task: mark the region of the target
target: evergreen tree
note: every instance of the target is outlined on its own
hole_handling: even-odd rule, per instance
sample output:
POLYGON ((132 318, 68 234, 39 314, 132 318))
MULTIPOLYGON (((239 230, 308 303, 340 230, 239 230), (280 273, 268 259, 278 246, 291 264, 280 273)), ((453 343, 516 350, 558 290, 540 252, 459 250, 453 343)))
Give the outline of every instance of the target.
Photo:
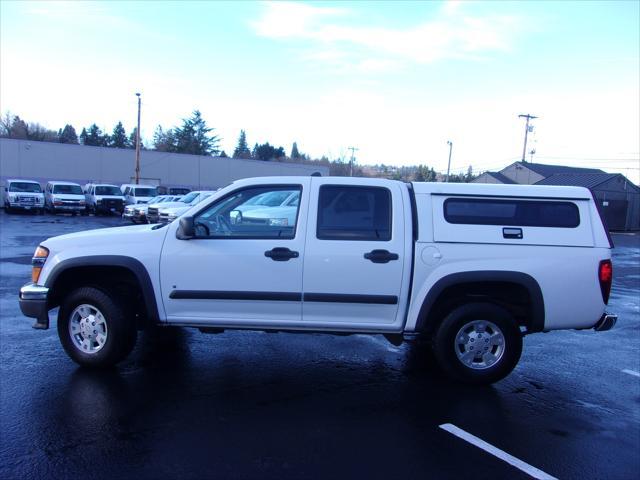
POLYGON ((126 148, 129 146, 129 142, 126 133, 125 129, 122 124, 122 122, 118 122, 114 129, 112 134, 109 139, 109 146, 116 148, 126 148))
POLYGON ((241 130, 239 137, 238 142, 233 154, 233 158, 241 158, 246 159, 251 158, 251 152, 248 147, 246 139, 246 134, 244 130, 241 130))
POLYGON ((175 152, 175 141, 172 129, 170 129, 165 132, 159 124, 155 129, 153 139, 154 149, 158 151, 169 152, 175 152))
POLYGON ((224 150, 223 150, 217 155, 221 158, 228 158, 228 156, 224 150))
POLYGON ((84 140, 84 145, 95 146, 107 146, 108 140, 108 135, 104 135, 101 129, 100 129, 95 123, 91 125, 86 133, 86 136, 84 140))
MULTIPOLYGON (((127 147, 130 148, 135 149, 136 147, 136 143, 137 127, 134 127, 133 131, 129 137, 129 139, 127 147)), ((144 144, 142 140, 142 138, 140 138, 140 148, 141 150, 145 149, 144 144)))
POLYGON ((88 134, 85 128, 83 128, 79 137, 80 142, 82 145, 86 145, 86 142, 88 134))
POLYGON ((253 157, 265 161, 270 161, 276 159, 285 157, 285 152, 283 147, 276 148, 267 142, 261 145, 256 144, 254 148, 253 157))
POLYGON ((203 119, 200 111, 195 110, 190 118, 183 120, 182 126, 174 129, 175 143, 177 153, 185 153, 199 155, 216 155, 219 151, 219 137, 211 133, 214 129, 207 126, 205 120, 203 119))
POLYGON ((298 149, 297 142, 293 142, 292 150, 291 151, 290 158, 294 159, 298 159, 302 157, 301 156, 298 149))
POLYGON ((67 123, 64 128, 59 130, 58 135, 58 139, 59 143, 78 144, 78 137, 75 130, 73 126, 67 123))

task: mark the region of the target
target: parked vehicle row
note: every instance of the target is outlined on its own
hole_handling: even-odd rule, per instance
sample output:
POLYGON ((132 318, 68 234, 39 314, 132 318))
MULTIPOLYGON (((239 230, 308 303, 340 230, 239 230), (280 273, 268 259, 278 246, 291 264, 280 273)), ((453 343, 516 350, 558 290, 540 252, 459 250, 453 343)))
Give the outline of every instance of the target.
MULTIPOLYGON (((43 191, 39 182, 34 180, 16 179, 8 179, 4 188, 4 207, 7 214, 18 210, 31 211, 42 214, 46 211, 53 214, 62 213, 69 213, 73 215, 91 213, 97 215, 119 214, 125 216, 125 207, 129 205, 134 206, 146 205, 152 198, 157 204, 160 198, 164 201, 174 201, 189 193, 189 189, 178 187, 157 187, 149 185, 133 184, 124 184, 120 186, 106 183, 89 183, 82 187, 78 183, 63 181, 48 181, 43 191), (165 194, 159 196, 159 189, 165 194)), ((146 210, 142 216, 146 222, 146 210)))

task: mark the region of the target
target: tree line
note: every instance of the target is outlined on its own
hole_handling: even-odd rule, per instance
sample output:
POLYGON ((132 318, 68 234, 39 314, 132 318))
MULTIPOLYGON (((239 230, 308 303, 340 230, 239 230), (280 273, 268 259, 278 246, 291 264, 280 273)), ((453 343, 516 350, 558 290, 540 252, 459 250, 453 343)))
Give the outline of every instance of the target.
MULTIPOLYGON (((405 166, 401 167, 382 165, 369 166, 353 164, 345 157, 330 159, 326 156, 315 158, 301 152, 295 140, 288 154, 282 146, 271 145, 268 141, 262 144, 256 143, 250 149, 245 130, 241 130, 235 147, 232 153, 232 158, 322 165, 328 167, 331 175, 340 176, 362 176, 387 178, 405 181, 442 181, 442 177, 431 167, 424 165, 405 166)), ((70 123, 56 131, 46 128, 38 123, 26 122, 17 115, 12 115, 8 112, 0 117, 0 137, 27 140, 116 148, 135 148, 137 131, 135 127, 128 135, 121 121, 116 124, 111 132, 103 131, 95 122, 87 127, 83 127, 79 135, 70 123)), ((220 148, 221 139, 215 132, 214 127, 209 127, 199 110, 194 110, 190 116, 183 119, 179 125, 165 129, 159 124, 154 131, 152 144, 144 145, 141 138, 141 148, 165 152, 211 156, 228 157, 227 153, 220 148)), ((449 176, 449 182, 469 182, 477 177, 470 166, 465 174, 453 174, 449 176)))

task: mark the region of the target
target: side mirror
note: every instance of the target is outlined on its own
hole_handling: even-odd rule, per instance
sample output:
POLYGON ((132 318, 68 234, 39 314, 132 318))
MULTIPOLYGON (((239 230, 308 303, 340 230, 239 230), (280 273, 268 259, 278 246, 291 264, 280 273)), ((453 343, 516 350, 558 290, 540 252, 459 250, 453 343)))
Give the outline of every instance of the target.
POLYGON ((188 240, 194 238, 195 236, 194 218, 191 216, 184 216, 179 219, 179 226, 176 232, 176 238, 182 240, 188 240))
POLYGON ((233 210, 230 212, 230 216, 231 224, 236 225, 241 224, 242 222, 242 212, 239 210, 233 210))

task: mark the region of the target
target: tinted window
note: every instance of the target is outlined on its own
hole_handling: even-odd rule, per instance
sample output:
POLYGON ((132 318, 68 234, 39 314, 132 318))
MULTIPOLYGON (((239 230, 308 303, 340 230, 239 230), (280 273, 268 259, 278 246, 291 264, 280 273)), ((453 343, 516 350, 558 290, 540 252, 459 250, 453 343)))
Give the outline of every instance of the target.
POLYGON ((444 202, 444 214, 447 222, 457 224, 467 224, 490 225, 515 226, 553 227, 575 228, 581 223, 577 206, 571 202, 549 201, 474 199, 450 198, 444 202))
POLYGON ((81 187, 78 185, 66 185, 53 185, 53 193, 58 194, 71 194, 82 195, 83 193, 81 187))
POLYGON ((40 185, 36 183, 26 182, 12 182, 9 187, 9 192, 21 192, 38 193, 42 192, 40 185))
POLYGON ((155 188, 135 188, 135 196, 138 197, 154 197, 158 194, 155 188))
POLYGON ((96 186, 95 189, 95 195, 109 195, 120 196, 121 194, 120 190, 118 187, 112 186, 96 186))
MULTIPOLYGON (((256 201, 256 199, 287 197, 292 194, 300 194, 301 187, 287 187, 274 186, 250 188, 237 191, 215 202, 194 218, 197 238, 267 238, 290 239, 295 237, 298 214, 298 205, 281 205, 286 198, 273 206, 268 206, 256 201)), ((212 194, 208 193, 202 195, 201 200, 212 194)))
POLYGON ((325 185, 320 188, 318 213, 317 238, 325 240, 354 240, 387 241, 391 239, 391 197, 389 189, 377 187, 331 186, 325 185))

